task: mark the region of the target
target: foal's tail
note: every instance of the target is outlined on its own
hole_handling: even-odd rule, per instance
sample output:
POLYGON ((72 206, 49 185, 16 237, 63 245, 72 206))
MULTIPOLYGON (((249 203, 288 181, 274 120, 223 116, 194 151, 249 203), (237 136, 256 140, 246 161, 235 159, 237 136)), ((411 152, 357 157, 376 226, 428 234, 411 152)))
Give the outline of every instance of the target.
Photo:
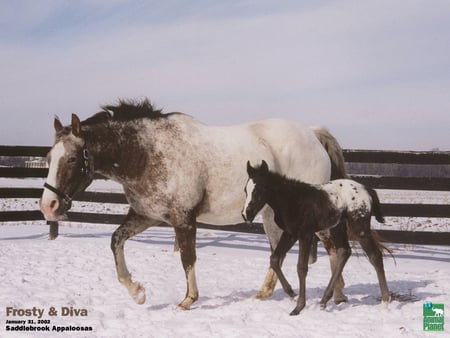
POLYGON ((331 180, 342 178, 346 178, 346 172, 344 162, 343 151, 335 137, 324 127, 310 127, 313 131, 320 142, 327 152, 330 158, 331 162, 331 180))
POLYGON ((379 250, 381 253, 386 252, 393 258, 395 264, 396 264, 396 260, 394 256, 393 251, 388 248, 381 243, 382 240, 376 231, 372 230, 371 231, 371 235, 374 240, 376 246, 379 250))
MULTIPOLYGON (((382 223, 386 222, 382 214, 381 209, 380 202, 377 194, 375 190, 367 187, 366 188, 372 200, 372 206, 371 210, 373 216, 375 216, 376 220, 381 223, 382 223)), ((377 247, 380 251, 381 252, 387 252, 393 258, 395 263, 396 263, 396 261, 392 251, 381 243, 381 239, 377 232, 373 230, 371 230, 371 235, 374 240, 377 247)))
POLYGON ((384 223, 385 221, 381 211, 381 207, 379 199, 377 194, 375 190, 367 187, 366 188, 367 191, 371 197, 372 201, 372 206, 371 211, 373 216, 375 216, 376 220, 381 223, 384 223))

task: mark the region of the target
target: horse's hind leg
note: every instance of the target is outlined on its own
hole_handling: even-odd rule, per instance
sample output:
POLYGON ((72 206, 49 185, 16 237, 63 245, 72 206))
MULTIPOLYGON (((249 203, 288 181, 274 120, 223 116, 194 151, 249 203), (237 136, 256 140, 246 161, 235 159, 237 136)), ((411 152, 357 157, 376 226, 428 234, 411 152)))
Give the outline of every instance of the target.
POLYGON ((333 291, 336 292, 336 286, 339 286, 340 279, 342 278, 342 272, 345 265, 347 261, 351 254, 351 249, 348 242, 346 227, 344 222, 340 222, 335 228, 330 229, 330 235, 331 241, 334 245, 336 249, 336 261, 332 262, 332 275, 328 285, 320 302, 321 308, 325 308, 327 303, 331 298, 333 294, 333 291))
MULTIPOLYGON (((334 271, 338 260, 337 253, 335 245, 331 239, 331 235, 329 230, 323 231, 317 234, 324 246, 329 256, 330 266, 332 273, 334 271)), ((349 301, 343 292, 343 287, 344 289, 345 283, 341 272, 335 283, 333 291, 333 298, 335 303, 338 304, 349 301)))
POLYGON ((369 260, 374 267, 376 271, 378 279, 381 292, 382 303, 388 303, 390 299, 390 294, 387 283, 385 275, 382 252, 376 241, 373 237, 370 228, 370 222, 369 224, 368 230, 360 232, 358 237, 361 246, 367 255, 369 260))
MULTIPOLYGON (((283 232, 276 224, 274 220, 274 215, 273 211, 270 207, 266 207, 263 212, 263 218, 264 222, 263 224, 264 230, 269 240, 272 252, 274 251, 278 244, 280 240, 281 236, 283 232)), ((260 290, 256 293, 255 298, 260 299, 271 297, 273 293, 278 279, 276 273, 270 266, 260 290)), ((280 257, 280 267, 285 257, 280 257)))
POLYGON ((187 284, 187 289, 185 298, 179 305, 179 307, 185 310, 189 310, 191 305, 198 299, 199 295, 197 286, 195 273, 196 251, 196 226, 194 221, 194 225, 175 227, 176 238, 178 243, 183 267, 184 268, 187 284))
POLYGON ((111 238, 111 248, 114 256, 118 281, 125 286, 136 303, 141 304, 145 303, 145 290, 140 283, 132 281, 131 275, 127 268, 124 255, 124 247, 125 241, 152 226, 159 224, 160 222, 143 217, 136 214, 131 208, 123 224, 116 229, 111 238))
POLYGON ((286 232, 283 232, 280 240, 276 248, 270 258, 270 267, 274 270, 280 281, 284 290, 289 296, 294 297, 296 295, 291 286, 286 279, 281 269, 281 264, 283 259, 286 255, 286 253, 290 250, 297 240, 295 237, 293 237, 286 232))
MULTIPOLYGON (((343 293, 343 289, 345 285, 344 279, 341 272, 337 278, 337 279, 334 285, 333 292, 333 300, 335 304, 338 304, 343 303, 348 301, 348 297, 343 293)), ((329 257, 330 261, 331 271, 334 271, 338 263, 338 256, 337 249, 333 247, 332 249, 329 257)))

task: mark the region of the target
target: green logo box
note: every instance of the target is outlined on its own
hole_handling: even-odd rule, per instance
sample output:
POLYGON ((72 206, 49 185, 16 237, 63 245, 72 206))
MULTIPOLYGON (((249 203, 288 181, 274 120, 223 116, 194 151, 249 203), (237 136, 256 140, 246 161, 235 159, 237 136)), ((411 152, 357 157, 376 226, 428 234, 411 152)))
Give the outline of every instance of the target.
POLYGON ((435 304, 428 301, 423 304, 423 331, 444 331, 444 304, 435 304))

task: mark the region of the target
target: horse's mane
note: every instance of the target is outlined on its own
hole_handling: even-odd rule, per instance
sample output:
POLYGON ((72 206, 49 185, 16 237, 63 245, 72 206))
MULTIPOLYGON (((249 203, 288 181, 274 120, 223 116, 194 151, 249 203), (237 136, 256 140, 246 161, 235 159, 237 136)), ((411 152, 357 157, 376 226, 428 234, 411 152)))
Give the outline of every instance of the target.
MULTIPOLYGON (((154 107, 147 98, 141 101, 124 100, 120 100, 117 105, 109 105, 101 106, 102 111, 99 112, 81 122, 81 126, 91 126, 100 125, 115 121, 130 121, 142 119, 154 119, 165 118, 176 113, 163 114, 161 110, 154 107)), ((71 126, 66 126, 56 134, 56 138, 67 135, 71 132, 71 126)))
POLYGON ((315 186, 307 183, 296 179, 290 178, 286 176, 276 172, 270 170, 266 175, 267 180, 266 180, 265 184, 271 187, 282 187, 286 191, 305 194, 310 194, 321 190, 315 186))
POLYGON ((90 125, 107 122, 108 121, 128 121, 145 118, 155 119, 168 116, 168 114, 163 114, 161 110, 154 107, 147 98, 140 102, 136 102, 129 100, 119 100, 118 105, 106 105, 101 107, 103 110, 90 117, 82 122, 82 125, 90 125))

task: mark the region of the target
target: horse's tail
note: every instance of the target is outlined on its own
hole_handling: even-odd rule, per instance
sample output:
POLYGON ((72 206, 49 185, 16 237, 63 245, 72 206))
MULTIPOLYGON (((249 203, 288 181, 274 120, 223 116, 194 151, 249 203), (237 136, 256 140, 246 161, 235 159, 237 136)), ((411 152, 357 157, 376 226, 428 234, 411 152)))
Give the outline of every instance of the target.
POLYGON ((326 128, 322 127, 311 127, 316 136, 329 155, 331 162, 331 180, 342 178, 346 178, 347 176, 345 168, 343 153, 342 149, 336 139, 326 128))
POLYGON ((371 231, 371 235, 374 241, 376 246, 379 250, 381 252, 387 252, 393 259, 395 264, 396 264, 396 260, 392 250, 391 250, 385 246, 381 243, 382 240, 376 231, 372 230, 371 231))
POLYGON ((375 216, 376 220, 381 223, 384 223, 385 221, 381 211, 381 207, 379 199, 377 194, 375 190, 367 187, 366 188, 372 200, 372 206, 371 211, 373 216, 375 216))
MULTIPOLYGON (((371 212, 373 216, 375 216, 376 220, 381 223, 384 223, 385 221, 381 211, 381 204, 377 193, 374 189, 366 187, 366 189, 371 197, 372 201, 372 205, 371 212)), ((377 247, 380 251, 381 252, 387 252, 393 258, 395 263, 396 263, 396 261, 392 251, 382 244, 381 245, 381 240, 382 240, 376 231, 372 230, 371 231, 371 235, 374 240, 377 247)))

